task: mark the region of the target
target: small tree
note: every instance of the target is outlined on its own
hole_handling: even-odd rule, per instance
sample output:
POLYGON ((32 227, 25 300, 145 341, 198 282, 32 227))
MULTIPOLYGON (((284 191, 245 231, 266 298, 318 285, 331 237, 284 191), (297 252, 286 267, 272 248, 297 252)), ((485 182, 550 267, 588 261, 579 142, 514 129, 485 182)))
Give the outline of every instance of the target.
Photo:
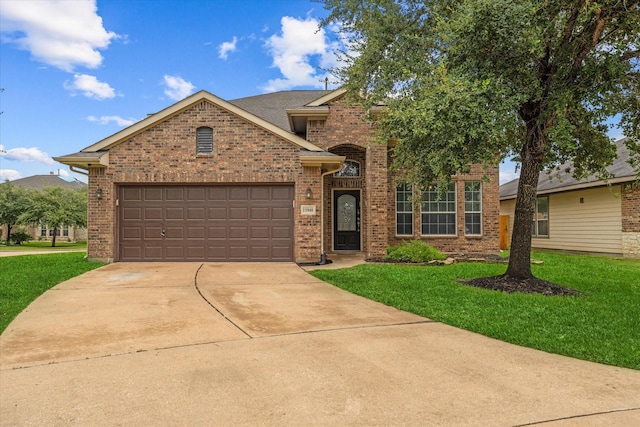
POLYGON ((20 216, 20 220, 24 223, 39 223, 45 225, 53 230, 52 247, 55 247, 57 232, 64 226, 86 227, 87 221, 87 193, 86 189, 76 190, 72 190, 59 187, 47 187, 42 191, 35 194, 27 210, 20 216))
POLYGON ((0 225, 7 225, 7 234, 6 239, 8 246, 12 240, 11 237, 13 227, 16 225, 25 224, 20 218, 30 204, 33 196, 33 191, 14 185, 10 182, 6 182, 0 185, 0 225))

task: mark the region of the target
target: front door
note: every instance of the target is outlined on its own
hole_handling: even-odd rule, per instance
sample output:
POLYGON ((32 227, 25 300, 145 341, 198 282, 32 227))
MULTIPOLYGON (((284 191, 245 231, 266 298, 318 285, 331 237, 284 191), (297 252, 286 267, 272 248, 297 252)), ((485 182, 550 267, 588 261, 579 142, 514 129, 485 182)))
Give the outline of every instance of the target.
POLYGON ((334 215, 334 224, 333 228, 334 234, 334 250, 349 250, 358 251, 361 249, 360 222, 360 190, 336 190, 333 195, 334 215))

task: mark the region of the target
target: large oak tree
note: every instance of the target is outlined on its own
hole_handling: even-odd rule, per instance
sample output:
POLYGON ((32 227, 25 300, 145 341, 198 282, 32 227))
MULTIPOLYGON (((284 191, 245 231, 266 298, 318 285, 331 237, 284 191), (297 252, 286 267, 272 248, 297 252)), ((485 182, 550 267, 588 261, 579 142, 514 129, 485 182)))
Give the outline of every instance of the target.
POLYGON ((406 179, 423 187, 435 181, 447 182, 453 174, 466 172, 472 164, 494 165, 508 156, 515 156, 521 167, 509 264, 505 277, 525 281, 533 278, 530 265, 532 220, 539 174, 571 161, 574 176, 581 178, 593 173, 606 178, 606 168, 616 158, 615 146, 608 136, 607 121, 614 117, 629 138, 627 144, 636 167, 640 168, 640 147, 636 141, 640 133, 640 7, 638 1, 542 0, 323 0, 330 14, 322 25, 339 24, 349 47, 342 55, 346 65, 336 71, 349 92, 358 94, 357 101, 369 106, 383 100, 387 107, 377 123, 382 141, 395 139, 394 164, 406 179))

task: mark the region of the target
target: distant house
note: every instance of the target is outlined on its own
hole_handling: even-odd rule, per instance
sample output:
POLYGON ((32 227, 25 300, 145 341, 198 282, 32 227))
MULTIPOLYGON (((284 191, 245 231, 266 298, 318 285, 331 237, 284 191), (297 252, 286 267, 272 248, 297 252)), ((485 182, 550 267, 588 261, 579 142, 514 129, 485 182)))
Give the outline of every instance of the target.
MULTIPOLYGON (((84 188, 88 185, 79 181, 66 181, 59 176, 52 173, 49 175, 36 175, 11 181, 11 184, 20 187, 39 190, 49 187, 61 187, 76 190, 84 188)), ((64 241, 68 240, 74 242, 87 240, 87 229, 69 226, 66 226, 56 231, 58 241, 61 237, 64 241)), ((32 224, 27 227, 27 232, 31 235, 33 240, 44 240, 51 241, 54 235, 54 229, 50 229, 46 225, 32 224)), ((7 236, 6 225, 2 225, 2 236, 7 236)), ((13 233, 17 228, 12 228, 13 233)))
MULTIPOLYGON (((533 230, 532 247, 536 249, 551 249, 609 254, 640 258, 640 186, 639 177, 628 163, 629 153, 624 145, 625 139, 616 141, 618 157, 608 169, 614 177, 605 182, 594 176, 578 181, 563 171, 559 176, 543 174, 539 177, 536 210, 533 220, 533 230)), ((505 241, 510 242, 518 183, 517 179, 500 186, 500 207, 501 223, 505 225, 501 230, 505 241)))
POLYGON ((405 240, 420 239, 448 253, 498 253, 498 164, 484 171, 478 164, 468 174, 454 176, 443 200, 434 189, 421 192, 404 182, 389 168, 394 148, 376 142, 375 126, 365 119, 369 112, 348 103, 344 89, 333 91, 285 91, 226 101, 206 91, 199 92, 76 153, 53 158, 75 170, 86 170, 89 182, 88 215, 88 258, 110 261, 319 261, 324 254, 359 253, 371 258, 384 257, 387 245, 396 245, 405 240))

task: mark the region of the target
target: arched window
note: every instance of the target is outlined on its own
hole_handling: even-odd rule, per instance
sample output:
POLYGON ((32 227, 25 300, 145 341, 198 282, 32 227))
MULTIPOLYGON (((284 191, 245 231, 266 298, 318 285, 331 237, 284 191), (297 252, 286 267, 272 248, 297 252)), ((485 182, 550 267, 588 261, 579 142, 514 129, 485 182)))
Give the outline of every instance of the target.
POLYGON ((360 163, 356 161, 350 160, 345 160, 342 169, 338 172, 334 173, 334 177, 342 178, 343 177, 347 178, 354 177, 360 177, 360 163))
POLYGON ((198 155, 203 154, 212 154, 213 150, 213 129, 209 127, 199 127, 196 131, 196 152, 198 155))

